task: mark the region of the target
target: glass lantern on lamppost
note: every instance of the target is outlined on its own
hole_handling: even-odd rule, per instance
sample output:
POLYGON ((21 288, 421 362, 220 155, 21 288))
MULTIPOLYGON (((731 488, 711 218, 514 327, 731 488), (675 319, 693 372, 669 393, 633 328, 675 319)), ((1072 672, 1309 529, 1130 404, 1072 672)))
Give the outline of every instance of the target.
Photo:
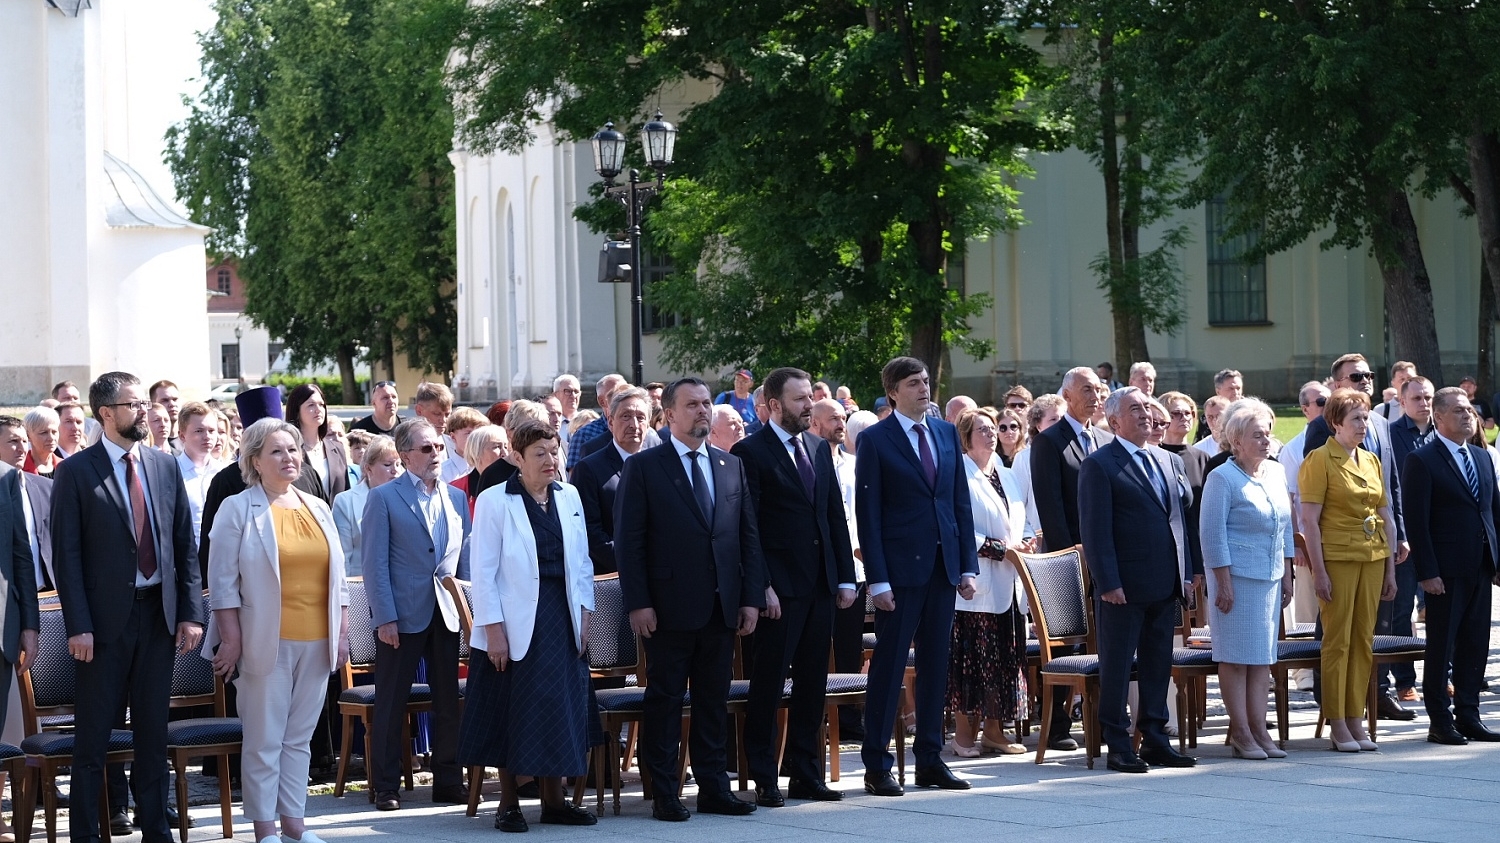
MULTIPOLYGON (((641 181, 639 170, 629 169, 625 185, 615 185, 615 179, 624 171, 625 136, 609 122, 591 138, 595 170, 604 181, 604 195, 623 204, 627 213, 628 251, 629 258, 628 279, 631 285, 632 363, 632 382, 637 386, 643 385, 642 323, 643 319, 643 272, 641 254, 641 223, 646 203, 663 188, 665 171, 672 165, 677 129, 673 124, 666 122, 660 111, 641 128, 641 142, 647 165, 656 173, 655 181, 641 181)), ((621 244, 606 243, 605 255, 619 254, 621 244)), ((613 265, 601 280, 621 280, 613 265)))

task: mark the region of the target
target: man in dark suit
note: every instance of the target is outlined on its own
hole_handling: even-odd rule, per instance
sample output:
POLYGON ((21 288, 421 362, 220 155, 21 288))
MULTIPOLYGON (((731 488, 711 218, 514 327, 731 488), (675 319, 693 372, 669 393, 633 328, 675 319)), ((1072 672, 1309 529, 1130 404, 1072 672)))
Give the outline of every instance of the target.
POLYGON ((1439 437, 1416 450, 1406 461, 1403 472, 1408 533, 1412 545, 1411 556, 1420 585, 1427 595, 1427 642, 1423 695, 1430 722, 1428 741, 1459 746, 1470 741, 1500 741, 1500 734, 1485 727, 1479 719, 1479 698, 1488 651, 1492 600, 1491 585, 1500 562, 1496 525, 1500 523, 1500 492, 1491 458, 1485 449, 1467 444, 1477 425, 1469 400, 1461 387, 1438 390, 1432 411, 1439 437), (1451 663, 1454 697, 1451 711, 1445 667, 1451 663))
POLYGON ((0 600, 0 665, 0 719, 5 715, 13 673, 28 670, 36 651, 39 616, 33 550, 34 539, 28 528, 27 502, 23 489, 27 474, 7 463, 0 463, 0 543, 4 544, 0 557, 0 586, 4 596, 0 600))
POLYGON ((69 651, 77 661, 75 739, 69 834, 73 841, 96 841, 100 787, 109 735, 124 701, 128 697, 134 743, 132 786, 145 842, 164 843, 172 839, 166 813, 166 726, 175 652, 193 649, 203 633, 202 589, 189 501, 174 457, 139 445, 149 433, 145 415, 150 404, 138 377, 111 371, 91 384, 89 402, 104 431, 102 440, 60 464, 54 481, 51 520, 56 583, 69 636, 69 651))
POLYGON ((732 673, 734 634, 752 634, 765 603, 766 575, 748 482, 739 458, 706 445, 712 409, 710 390, 700 378, 682 378, 669 386, 662 397, 673 440, 626 460, 615 499, 615 549, 623 597, 633 631, 643 638, 648 661, 640 760, 653 779, 653 816, 664 821, 686 821, 690 815, 677 797, 682 702, 691 681, 692 730, 689 739, 700 813, 743 815, 754 811, 756 806, 732 796, 726 771, 727 699, 732 673))
MULTIPOLYGON (((1099 381, 1094 369, 1078 366, 1064 374, 1062 394, 1068 409, 1061 420, 1033 439, 1030 451, 1032 488, 1043 545, 1047 551, 1062 551, 1081 542, 1078 513, 1078 469, 1087 456, 1113 441, 1113 435, 1092 425, 1092 419, 1100 410, 1099 381)), ((1052 734, 1044 737, 1050 750, 1075 751, 1079 744, 1069 735, 1071 723, 1070 698, 1055 690, 1052 697, 1052 734)))
POLYGON ((615 554, 614 505, 620 474, 627 459, 640 451, 649 428, 651 408, 649 395, 640 387, 629 387, 618 391, 611 397, 609 446, 587 457, 570 471, 570 483, 578 489, 588 530, 590 554, 596 575, 615 573, 618 569, 615 554))
POLYGON ((53 589, 52 580, 50 515, 52 479, 21 471, 25 461, 27 441, 23 421, 15 416, 0 416, 0 464, 8 464, 20 472, 20 494, 24 505, 23 514, 29 541, 29 552, 35 561, 34 570, 36 591, 45 591, 53 589))
POLYGON ((364 584, 376 633, 375 716, 371 728, 370 780, 378 811, 400 809, 399 780, 406 709, 419 661, 425 659, 433 706, 432 744, 433 802, 460 805, 468 801, 457 759, 460 701, 458 685, 459 622, 457 606, 440 581, 446 576, 468 580, 471 521, 465 493, 441 481, 445 444, 440 433, 424 418, 403 421, 395 430, 395 446, 406 473, 370 491, 362 520, 364 584))
MULTIPOLYGON (((1404 579, 1409 580, 1410 574, 1402 571, 1410 547, 1405 530, 1401 482, 1401 468, 1392 439, 1391 423, 1373 412, 1369 417, 1365 439, 1361 447, 1377 456, 1381 461, 1386 488, 1388 492, 1397 535, 1395 558, 1398 584, 1404 579)), ((1330 371, 1334 389, 1349 388, 1364 392, 1370 399, 1372 407, 1377 403, 1373 386, 1376 376, 1361 353, 1350 353, 1338 357, 1333 363, 1330 371)), ((1378 716, 1382 719, 1409 721, 1415 719, 1417 712, 1403 708, 1391 690, 1388 672, 1382 672, 1377 703, 1378 716)), ((1323 446, 1332 433, 1327 420, 1320 416, 1309 423, 1304 437, 1304 456, 1323 446)), ((1383 604, 1378 613, 1375 632, 1379 634, 1393 634, 1391 604, 1383 604)), ((1407 594, 1408 606, 1415 594, 1407 594)))
POLYGON ((1185 599, 1203 568, 1193 523, 1184 516, 1193 501, 1179 456, 1147 445, 1152 419, 1147 397, 1134 386, 1113 392, 1106 402, 1106 416, 1117 438, 1090 455, 1080 467, 1078 482, 1082 542, 1097 598, 1100 698, 1099 720, 1108 746, 1108 769, 1135 773, 1146 772, 1149 766, 1191 767, 1196 759, 1178 754, 1170 745, 1166 696, 1171 673, 1173 637, 1185 599), (1139 757, 1133 749, 1126 703, 1134 660, 1139 682, 1139 715, 1136 723, 1143 739, 1139 757))
POLYGON ((750 774, 756 783, 757 805, 780 808, 785 802, 778 781, 776 720, 789 667, 792 687, 782 768, 788 772, 790 799, 841 800, 842 794, 825 786, 820 765, 828 668, 835 609, 853 604, 856 582, 852 549, 838 480, 827 443, 808 431, 814 406, 810 376, 799 369, 782 368, 770 372, 763 384, 771 421, 733 447, 732 453, 742 461, 761 529, 760 540, 767 571, 766 606, 754 637, 754 656, 744 734, 750 774))
POLYGON ((882 370, 882 386, 895 412, 864 431, 858 438, 855 505, 864 567, 875 609, 876 645, 870 662, 862 755, 867 793, 883 796, 901 796, 904 789, 889 772, 894 760, 888 750, 909 650, 915 640, 916 655, 915 706, 916 710, 915 779, 916 786, 967 790, 969 783, 954 776, 940 759, 955 593, 972 600, 978 569, 971 504, 956 429, 941 418, 927 415, 931 389, 925 365, 913 357, 896 357, 882 370))
MULTIPOLYGON (((1389 417, 1389 432, 1394 456, 1393 467, 1400 475, 1410 454, 1432 441, 1438 435, 1433 420, 1434 385, 1427 378, 1416 375, 1414 367, 1408 375, 1402 375, 1400 369, 1395 369, 1401 380, 1395 414, 1389 417)), ((1391 635, 1410 636, 1414 635, 1413 616, 1419 590, 1415 566, 1403 563, 1395 568, 1397 590, 1395 600, 1380 603, 1377 623, 1391 635)), ((1416 700, 1416 672, 1414 663, 1404 662, 1381 669, 1379 679, 1382 697, 1394 683, 1396 700, 1416 700)))

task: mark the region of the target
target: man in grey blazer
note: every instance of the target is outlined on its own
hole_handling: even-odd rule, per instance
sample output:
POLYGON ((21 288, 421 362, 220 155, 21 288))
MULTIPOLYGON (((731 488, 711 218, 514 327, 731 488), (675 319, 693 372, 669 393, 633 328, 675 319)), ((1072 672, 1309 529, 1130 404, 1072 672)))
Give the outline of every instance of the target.
POLYGON ((460 701, 457 684, 459 632, 457 607, 440 583, 445 575, 467 580, 471 521, 465 494, 440 480, 445 455, 443 438, 428 421, 416 419, 403 422, 395 429, 395 446, 408 473, 369 492, 362 529, 364 583, 377 636, 375 681, 376 697, 369 776, 378 810, 400 809, 399 786, 402 726, 419 659, 425 658, 433 705, 433 801, 460 805, 468 801, 456 757, 460 701))

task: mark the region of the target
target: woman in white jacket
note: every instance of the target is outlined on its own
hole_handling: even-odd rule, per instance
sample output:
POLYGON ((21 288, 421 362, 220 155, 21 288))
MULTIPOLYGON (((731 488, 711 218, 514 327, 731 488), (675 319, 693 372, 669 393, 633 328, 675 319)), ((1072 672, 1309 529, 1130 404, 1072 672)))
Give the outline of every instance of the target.
POLYGON ((593 570, 580 498, 574 486, 559 482, 558 434, 549 426, 529 419, 511 430, 512 459, 520 471, 502 485, 485 489, 476 502, 471 552, 474 621, 470 641, 470 666, 458 755, 460 765, 502 768, 501 795, 495 825, 500 831, 525 832, 528 824, 520 812, 515 776, 529 775, 537 778, 542 802, 541 823, 593 826, 595 814, 567 803, 562 784, 563 776, 584 776, 589 745, 603 738, 592 697, 585 651, 588 619, 594 607, 593 570))
POLYGON ((1003 733, 1003 722, 1021 719, 1026 705, 1024 616, 1016 604, 1016 570, 1005 558, 1006 550, 1013 547, 1025 551, 1034 550, 1034 540, 1025 537, 1025 506, 1018 483, 996 454, 998 414, 988 407, 962 413, 957 424, 971 500, 980 567, 973 600, 956 599, 948 689, 948 705, 956 714, 956 733, 948 749, 958 757, 977 757, 985 748, 1015 755, 1026 751, 1020 744, 1009 741, 1003 733), (984 720, 983 741, 976 745, 977 720, 984 720))

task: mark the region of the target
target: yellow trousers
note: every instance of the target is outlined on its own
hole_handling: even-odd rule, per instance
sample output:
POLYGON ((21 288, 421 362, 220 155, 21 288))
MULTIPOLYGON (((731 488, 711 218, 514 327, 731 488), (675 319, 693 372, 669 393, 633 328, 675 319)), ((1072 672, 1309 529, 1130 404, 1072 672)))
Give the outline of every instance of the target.
POLYGON ((1330 720, 1360 717, 1364 715, 1373 660, 1373 640, 1380 594, 1384 580, 1385 561, 1356 562, 1330 561, 1324 563, 1332 585, 1332 602, 1320 601, 1323 627, 1321 666, 1322 672, 1322 713, 1330 720))

